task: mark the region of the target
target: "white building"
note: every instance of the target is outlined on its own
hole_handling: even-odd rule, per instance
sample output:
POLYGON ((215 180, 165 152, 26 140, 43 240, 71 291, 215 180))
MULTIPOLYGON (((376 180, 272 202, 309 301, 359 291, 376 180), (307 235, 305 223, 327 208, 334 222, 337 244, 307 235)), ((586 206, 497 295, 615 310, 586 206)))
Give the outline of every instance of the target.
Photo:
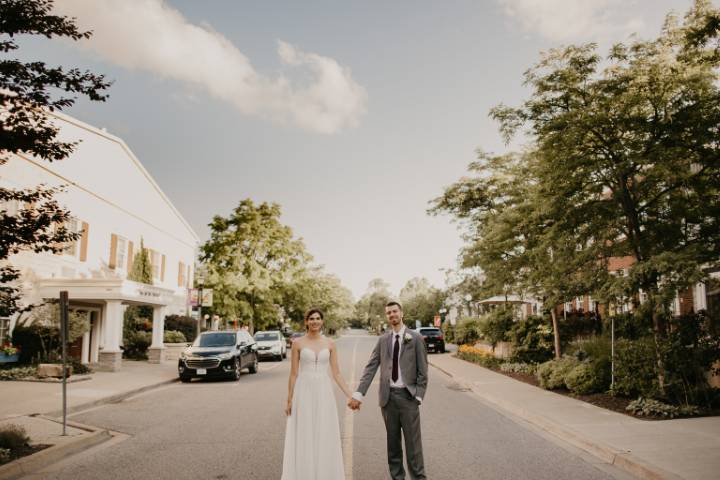
MULTIPOLYGON (((66 185, 66 192, 56 195, 56 200, 70 211, 74 218, 72 224, 82 235, 81 239, 65 248, 62 254, 23 252, 10 258, 10 263, 22 271, 24 304, 39 303, 44 299, 58 298, 60 291, 69 291, 71 309, 87 314, 92 328, 70 351, 84 363, 95 364, 102 369, 117 370, 120 366, 124 309, 129 305, 148 305, 153 307, 153 332, 150 359, 156 362, 162 360, 164 317, 170 313, 185 314, 187 310, 187 289, 192 287, 193 267, 199 238, 122 140, 101 130, 64 115, 53 115, 61 129, 61 140, 81 142, 74 153, 65 160, 51 163, 23 155, 11 157, 7 164, 0 168, 0 182, 4 187, 19 188, 35 187, 40 184, 51 186, 66 185), (139 250, 141 239, 149 252, 153 269, 153 286, 127 280, 132 259, 139 250)), ((6 332, 11 331, 18 318, 10 318, 0 327, 6 332)), ((23 208, 23 205, 5 205, 5 209, 23 208)))

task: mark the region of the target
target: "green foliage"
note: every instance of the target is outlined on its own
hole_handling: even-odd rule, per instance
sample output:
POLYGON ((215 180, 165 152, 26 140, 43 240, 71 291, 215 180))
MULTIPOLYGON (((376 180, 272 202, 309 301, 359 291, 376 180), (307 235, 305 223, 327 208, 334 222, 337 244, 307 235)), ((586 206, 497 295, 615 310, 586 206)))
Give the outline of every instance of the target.
POLYGON ((164 330, 164 343, 186 343, 187 340, 183 332, 178 331, 174 330, 164 330))
POLYGON ((152 333, 145 331, 132 331, 124 338, 123 353, 123 357, 128 359, 145 360, 148 358, 147 351, 152 342, 152 333))
POLYGON ((0 369, 0 381, 9 380, 16 380, 26 378, 32 378, 36 376, 37 371, 36 367, 31 367, 27 366, 25 367, 3 368, 0 369))
POLYGON ((683 406, 670 405, 654 399, 641 397, 633 401, 626 407, 626 410, 637 416, 651 417, 656 418, 670 419, 680 417, 687 417, 702 415, 702 410, 696 406, 690 405, 681 405, 683 406))
POLYGON ((399 300, 403 307, 405 321, 412 321, 414 326, 414 320, 419 320, 422 326, 433 325, 434 316, 439 315, 439 310, 443 307, 443 303, 445 299, 445 294, 439 289, 432 287, 429 281, 425 278, 420 278, 416 277, 407 282, 400 292, 399 300))
POLYGON ((638 309, 636 312, 624 313, 605 318, 603 322, 603 330, 607 332, 611 332, 612 322, 614 319, 615 337, 636 340, 652 334, 653 329, 652 316, 648 314, 647 309, 638 309))
POLYGON ((195 340, 197 329, 197 321, 190 317, 178 315, 169 315, 165 317, 164 327, 166 331, 170 330, 181 331, 188 343, 195 340))
POLYGON ((12 453, 10 449, 2 448, 0 448, 0 465, 8 462, 12 459, 11 454, 12 453))
POLYGON ((584 361, 572 369, 564 378, 564 383, 571 392, 582 395, 607 391, 610 386, 611 376, 611 365, 609 359, 605 358, 595 361, 584 361))
MULTIPOLYGON (((48 302, 34 309, 23 318, 19 319, 13 331, 12 343, 20 348, 20 363, 43 362, 52 362, 61 358, 60 314, 58 303, 48 302)), ((68 318, 69 322, 68 343, 72 343, 89 330, 90 325, 86 314, 70 310, 68 318)))
POLYGON ((489 369, 497 369, 501 365, 502 361, 490 354, 478 351, 475 349, 468 349, 460 348, 457 353, 456 356, 461 359, 472 362, 489 369))
POLYGON ((553 333, 549 325, 541 317, 535 316, 529 316, 525 319, 521 319, 514 323, 512 328, 509 333, 509 338, 511 342, 513 351, 513 360, 517 362, 530 363, 541 363, 551 359, 553 356, 553 333))
MULTIPOLYGON (((0 62, 0 102, 3 112, 0 146, 0 166, 6 163, 12 154, 20 154, 50 162, 65 159, 73 152, 77 142, 59 141, 59 129, 48 112, 62 110, 73 105, 78 94, 97 101, 106 99, 101 92, 110 85, 103 77, 73 68, 49 67, 43 62, 35 61, 23 62, 18 60, 25 55, 6 55, 20 48, 15 38, 28 36, 61 37, 77 41, 91 37, 91 33, 78 30, 72 18, 52 15, 52 0, 6 0, 0 3, 0 51, 6 54, 0 62)), ((80 235, 66 226, 71 214, 52 199, 62 188, 39 187, 31 189, 0 188, 0 206, 6 202, 19 202, 24 206, 12 215, 6 208, 0 208, 0 308, 0 316, 9 316, 21 310, 19 281, 21 272, 6 261, 10 256, 21 251, 60 253, 68 242, 76 241, 80 235)))
POLYGON ((374 331, 379 332, 381 324, 385 323, 385 306, 391 299, 391 295, 389 291, 389 284, 380 278, 376 278, 369 282, 367 291, 359 300, 355 306, 355 317, 359 319, 362 323, 371 327, 374 331))
POLYGON ((458 320, 455 329, 455 342, 459 345, 471 345, 476 343, 480 338, 480 322, 477 318, 469 317, 463 317, 458 320))
POLYGON ((609 337, 596 335, 586 339, 580 339, 572 342, 567 349, 567 353, 574 356, 582 361, 589 359, 592 360, 609 360, 611 357, 612 346, 611 348, 611 340, 609 337))
POLYGON ((140 247, 137 253, 136 253, 132 262, 132 267, 128 275, 128 279, 137 282, 152 285, 153 283, 153 276, 152 265, 148 251, 144 246, 144 241, 141 237, 140 247))
POLYGON ((480 333, 483 339, 489 342, 494 348, 498 342, 507 341, 509 332, 513 325, 514 317, 512 309, 496 308, 480 323, 480 333))
POLYGON ((613 389, 614 393, 629 397, 640 395, 646 397, 656 397, 659 393, 657 375, 657 365, 654 340, 650 337, 646 337, 636 340, 620 339, 616 341, 615 352, 615 380, 613 389))
POLYGON ((442 324, 441 329, 446 343, 456 343, 455 331, 455 327, 448 321, 447 321, 442 324))
POLYGON ((13 424, 7 424, 0 426, 0 448, 3 448, 11 450, 16 450, 26 446, 30 443, 30 439, 26 431, 22 426, 13 424))
POLYGON ((550 390, 559 389, 566 387, 565 379, 570 372, 580 364, 578 360, 572 357, 566 356, 559 359, 551 360, 537 366, 537 376, 540 387, 550 390))

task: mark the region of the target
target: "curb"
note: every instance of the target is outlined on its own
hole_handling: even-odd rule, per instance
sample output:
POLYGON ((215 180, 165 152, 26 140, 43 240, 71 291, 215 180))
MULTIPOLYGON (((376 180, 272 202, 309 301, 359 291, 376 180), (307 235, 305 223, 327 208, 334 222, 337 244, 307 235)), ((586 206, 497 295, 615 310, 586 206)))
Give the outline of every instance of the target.
MULTIPOLYGON (((37 471, 58 461, 104 442, 112 438, 112 436, 108 430, 100 429, 73 422, 68 422, 68 425, 80 429, 85 430, 89 433, 78 438, 76 440, 53 446, 28 456, 16 460, 0 467, 0 480, 14 480, 37 471)), ((56 419, 44 416, 38 416, 52 422, 58 423, 56 419)))
MULTIPOLYGON (((177 377, 159 382, 116 394, 80 404, 68 407, 67 412, 69 414, 76 413, 83 410, 94 407, 112 403, 118 403, 132 396, 167 385, 178 382, 180 380, 177 377)), ((63 412, 61 409, 43 414, 46 416, 51 417, 58 417, 62 416, 63 412)))
POLYGON ((683 480, 683 478, 640 459, 628 452, 610 447, 601 442, 590 440, 581 434, 544 417, 533 413, 524 408, 513 407, 499 399, 482 391, 471 382, 467 382, 429 360, 429 362, 433 367, 457 381, 467 384, 471 391, 501 413, 506 412, 527 422, 541 429, 563 441, 594 456, 603 462, 614 466, 638 478, 645 480, 683 480))

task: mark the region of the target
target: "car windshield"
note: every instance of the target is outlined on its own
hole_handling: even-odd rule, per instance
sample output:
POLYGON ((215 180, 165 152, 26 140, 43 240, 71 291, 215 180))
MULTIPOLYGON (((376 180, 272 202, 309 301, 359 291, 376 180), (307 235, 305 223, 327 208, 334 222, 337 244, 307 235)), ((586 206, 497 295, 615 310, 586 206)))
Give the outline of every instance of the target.
POLYGON ((432 335, 438 335, 440 334, 440 330, 438 329, 422 329, 420 332, 421 334, 425 336, 432 335))
POLYGON ((260 332, 255 335, 255 340, 258 341, 269 341, 278 340, 278 333, 260 332))
POLYGON ((236 337, 234 333, 227 333, 216 332, 212 333, 203 333, 196 340, 194 346, 205 347, 214 347, 231 346, 235 344, 235 339, 236 337))

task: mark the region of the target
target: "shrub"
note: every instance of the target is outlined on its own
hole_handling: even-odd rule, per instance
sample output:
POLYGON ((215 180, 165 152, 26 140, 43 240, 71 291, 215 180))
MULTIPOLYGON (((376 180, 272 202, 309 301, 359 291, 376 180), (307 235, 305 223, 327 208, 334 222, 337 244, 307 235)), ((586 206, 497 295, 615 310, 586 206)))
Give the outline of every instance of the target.
POLYGON ((646 312, 643 307, 632 313, 626 313, 605 317, 602 329, 606 332, 611 332, 612 322, 614 319, 615 337, 633 340, 637 340, 652 334, 652 317, 650 312, 646 312))
POLYGON ((640 416, 670 419, 683 416, 696 416, 701 414, 702 410, 696 406, 690 405, 675 406, 667 404, 658 400, 641 397, 636 400, 632 401, 625 409, 635 415, 640 416))
POLYGON ((0 448, 0 464, 8 463, 11 459, 11 451, 8 449, 4 448, 0 448))
POLYGON ((514 319, 513 310, 506 308, 497 308, 491 312, 479 326, 479 330, 485 340, 487 340, 494 348, 498 343, 508 339, 508 333, 512 327, 514 319))
POLYGON ((654 341, 648 337, 637 340, 620 339, 616 341, 615 352, 615 377, 613 392, 621 395, 630 397, 634 396, 655 397, 658 393, 657 366, 654 341))
POLYGON ((610 385, 611 366, 609 359, 604 359, 595 361, 586 361, 581 363, 575 367, 566 375, 564 380, 565 384, 570 391, 577 394, 582 395, 607 391, 610 385))
POLYGON ((31 377, 35 377, 37 371, 35 367, 17 367, 13 368, 6 368, 0 369, 0 381, 7 380, 16 380, 31 377))
POLYGON ((513 347, 513 361, 523 363, 541 363, 552 359, 554 350, 553 347, 553 332, 548 322, 544 322, 542 318, 537 316, 530 316, 525 319, 515 322, 508 335, 513 347))
POLYGON ((497 368, 501 362, 499 359, 495 358, 493 354, 469 345, 461 345, 458 350, 457 357, 480 365, 492 369, 497 368))
POLYGON ((606 359, 610 361, 612 348, 611 345, 611 340, 609 337, 601 336, 593 336, 589 338, 581 340, 576 340, 570 343, 567 350, 567 354, 574 356, 582 361, 587 359, 594 360, 606 359))
POLYGON ((151 332, 141 331, 135 331, 133 332, 129 332, 124 340, 123 357, 131 359, 147 359, 147 350, 152 341, 152 336, 151 332))
POLYGON ((465 317, 458 322, 455 328, 455 340, 458 345, 473 344, 479 340, 480 336, 479 330, 480 326, 478 319, 465 317))
POLYGON ((566 315, 561 315, 558 320, 559 322, 559 328, 562 338, 566 343, 580 337, 585 337, 600 333, 602 329, 602 323, 598 316, 593 312, 573 312, 566 315))
POLYGON ((537 369, 537 378, 541 387, 550 390, 558 389, 566 387, 565 380, 566 376, 576 367, 581 363, 575 358, 566 356, 559 359, 549 361, 539 365, 537 369))
POLYGON ((27 446, 30 440, 25 429, 21 426, 13 424, 0 426, 0 448, 3 448, 11 450, 16 450, 22 447, 27 446))
POLYGON ((441 326, 442 330, 446 343, 456 343, 455 334, 455 328, 448 320, 441 326))
POLYGON ((183 332, 172 330, 166 330, 164 333, 164 343, 186 343, 187 341, 185 336, 183 332))
POLYGON ((504 372, 513 373, 520 373, 524 374, 535 375, 537 371, 537 364, 529 363, 505 362, 500 365, 500 370, 504 372))
POLYGON ((193 342, 197 334, 197 321, 190 317, 178 315, 169 315, 165 317, 165 330, 173 330, 182 332, 187 342, 193 342))

